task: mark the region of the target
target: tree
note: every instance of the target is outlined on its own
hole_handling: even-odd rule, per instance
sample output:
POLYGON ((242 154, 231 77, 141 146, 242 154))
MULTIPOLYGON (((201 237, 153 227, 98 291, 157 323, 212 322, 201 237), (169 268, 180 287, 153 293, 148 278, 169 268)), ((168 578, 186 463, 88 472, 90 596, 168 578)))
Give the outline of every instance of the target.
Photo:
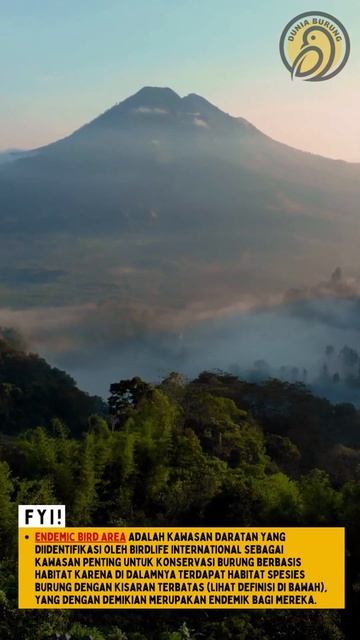
POLYGON ((143 398, 150 395, 152 388, 152 386, 146 383, 138 377, 135 377, 129 380, 123 380, 118 383, 111 384, 110 389, 110 396, 108 401, 110 414, 112 417, 114 427, 121 426, 126 419, 130 414, 132 409, 136 407, 143 398))
POLYGON ((12 547, 12 534, 16 526, 16 511, 14 502, 12 501, 14 489, 13 483, 11 479, 11 474, 9 466, 6 462, 0 462, 0 547, 3 551, 12 547))
POLYGON ((342 499, 341 494, 332 487, 329 476, 325 471, 318 469, 314 469, 307 475, 300 479, 300 488, 302 504, 302 515, 305 524, 313 526, 320 524, 334 524, 338 522, 342 499))

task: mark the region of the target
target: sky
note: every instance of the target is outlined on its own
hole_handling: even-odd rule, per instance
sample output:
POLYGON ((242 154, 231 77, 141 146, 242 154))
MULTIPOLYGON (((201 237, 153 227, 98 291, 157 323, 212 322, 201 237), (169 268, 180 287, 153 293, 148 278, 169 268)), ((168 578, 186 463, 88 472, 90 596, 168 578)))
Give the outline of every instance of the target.
POLYGON ((254 2, 239 0, 77 0, 0 0, 0 149, 37 147, 64 136, 146 85, 169 86, 182 96, 194 92, 202 95, 228 113, 245 118, 272 137, 295 147, 323 155, 360 163, 360 120, 358 116, 360 97, 360 7, 358 0, 331 0, 314 5, 292 0, 258 0, 254 2), (292 82, 279 56, 278 43, 283 28, 295 15, 313 9, 330 13, 341 21, 349 31, 352 48, 350 59, 344 70, 332 80, 318 83, 292 82))

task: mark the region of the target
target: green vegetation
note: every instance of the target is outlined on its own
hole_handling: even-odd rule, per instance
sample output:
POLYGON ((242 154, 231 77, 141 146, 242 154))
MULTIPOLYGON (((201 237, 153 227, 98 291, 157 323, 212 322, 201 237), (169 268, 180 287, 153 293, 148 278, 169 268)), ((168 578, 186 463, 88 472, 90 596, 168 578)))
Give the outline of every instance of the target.
POLYGON ((94 404, 101 408, 99 401, 79 392, 67 376, 50 369, 43 360, 3 346, 0 365, 2 395, 1 412, 4 427, 0 442, 0 538, 1 560, 0 583, 0 640, 49 640, 59 638, 106 640, 303 640, 339 640, 355 637, 360 621, 359 593, 360 577, 360 413, 350 405, 332 406, 328 401, 314 397, 303 385, 272 381, 254 385, 222 373, 204 373, 191 383, 174 373, 155 387, 137 378, 112 385, 108 415, 94 414, 94 404), (53 503, 66 503, 68 525, 191 525, 347 525, 347 611, 259 611, 255 612, 189 611, 130 612, 118 611, 17 611, 17 542, 16 505, 20 503, 53 503), (25 395, 26 413, 20 401, 25 395), (32 394, 38 384, 38 396, 32 394), (6 400, 9 387, 11 402, 6 400))
POLYGON ((74 435, 79 434, 86 428, 88 416, 92 413, 104 413, 106 407, 100 398, 90 396, 77 388, 73 379, 66 373, 56 368, 49 366, 46 361, 35 354, 26 354, 22 339, 14 330, 0 329, 0 429, 2 433, 12 435, 39 425, 49 428, 54 416, 64 422, 74 435))

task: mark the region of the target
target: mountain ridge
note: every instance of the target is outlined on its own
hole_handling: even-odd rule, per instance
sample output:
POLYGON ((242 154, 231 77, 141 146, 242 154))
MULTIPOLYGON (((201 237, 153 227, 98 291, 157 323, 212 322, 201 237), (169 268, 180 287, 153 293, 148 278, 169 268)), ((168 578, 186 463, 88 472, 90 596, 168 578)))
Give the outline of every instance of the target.
POLYGON ((21 157, 25 157, 29 153, 38 153, 49 148, 58 143, 63 142, 94 125, 108 121, 108 119, 123 113, 128 107, 133 108, 144 106, 162 110, 168 107, 181 107, 187 104, 197 107, 205 108, 207 112, 215 113, 221 117, 230 121, 239 123, 254 133, 258 134, 271 141, 287 149, 290 149, 299 153, 322 159, 334 163, 342 163, 347 166, 356 167, 360 167, 360 162, 354 162, 339 158, 331 158, 320 154, 305 150, 296 148, 285 142, 282 142, 264 132, 247 119, 241 116, 235 116, 224 111, 199 94, 192 92, 182 97, 170 87, 160 87, 148 85, 143 87, 131 95, 116 103, 104 111, 65 136, 59 139, 38 147, 21 152, 21 157))

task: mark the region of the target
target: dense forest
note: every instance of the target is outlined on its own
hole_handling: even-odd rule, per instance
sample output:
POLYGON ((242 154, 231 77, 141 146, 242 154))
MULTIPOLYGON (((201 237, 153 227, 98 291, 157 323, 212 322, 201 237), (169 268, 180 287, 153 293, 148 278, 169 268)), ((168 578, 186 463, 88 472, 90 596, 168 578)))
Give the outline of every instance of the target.
POLYGON ((190 640, 337 640, 357 638, 360 618, 360 412, 350 404, 335 405, 312 394, 304 384, 270 379, 262 383, 247 382, 224 372, 203 372, 197 379, 189 381, 174 372, 156 386, 137 378, 112 384, 108 406, 98 399, 79 391, 71 377, 49 366, 45 361, 2 338, 0 345, 0 565, 0 638, 22 640, 190 640), (345 525, 347 529, 347 605, 345 611, 157 611, 18 611, 17 606, 17 503, 66 503, 68 525, 236 525, 345 525))

